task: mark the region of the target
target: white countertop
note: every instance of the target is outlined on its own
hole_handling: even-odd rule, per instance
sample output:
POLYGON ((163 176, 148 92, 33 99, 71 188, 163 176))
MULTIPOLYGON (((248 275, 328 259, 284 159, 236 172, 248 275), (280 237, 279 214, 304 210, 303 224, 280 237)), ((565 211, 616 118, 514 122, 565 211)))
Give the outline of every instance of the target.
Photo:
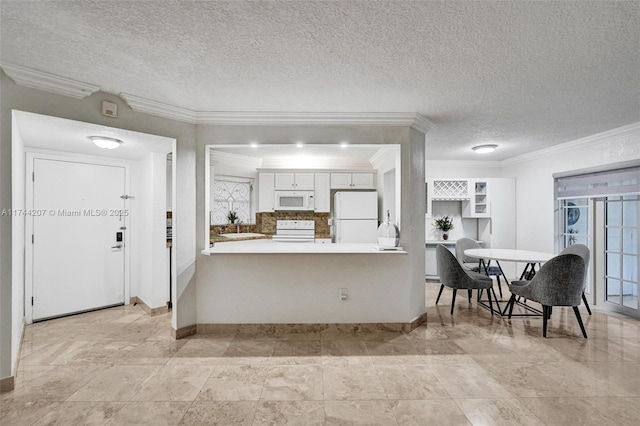
POLYGON ((402 250, 378 250, 374 248, 374 244, 357 244, 337 243, 327 244, 305 243, 254 243, 236 244, 232 242, 226 242, 228 243, 216 244, 212 247, 202 250, 201 253, 205 255, 224 254, 382 254, 386 255, 391 254, 407 254, 407 252, 402 250))

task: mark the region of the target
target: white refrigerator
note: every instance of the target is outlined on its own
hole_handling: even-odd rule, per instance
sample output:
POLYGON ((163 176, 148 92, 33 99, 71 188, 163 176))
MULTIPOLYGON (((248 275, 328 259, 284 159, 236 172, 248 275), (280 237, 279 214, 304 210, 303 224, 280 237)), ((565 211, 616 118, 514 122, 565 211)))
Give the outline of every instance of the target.
POLYGON ((334 241, 337 243, 377 243, 378 215, 378 197, 376 191, 356 192, 336 192, 334 196, 334 215, 333 219, 334 229, 334 241))

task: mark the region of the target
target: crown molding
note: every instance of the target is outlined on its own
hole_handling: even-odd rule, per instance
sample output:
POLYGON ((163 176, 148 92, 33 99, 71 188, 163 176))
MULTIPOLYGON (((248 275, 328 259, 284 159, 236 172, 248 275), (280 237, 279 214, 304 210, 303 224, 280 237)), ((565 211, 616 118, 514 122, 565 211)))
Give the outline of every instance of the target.
POLYGON ((312 125, 335 126, 361 125, 372 126, 396 126, 411 127, 426 133, 434 124, 430 121, 417 113, 380 113, 376 112, 364 113, 355 113, 341 112, 331 113, 327 112, 321 113, 299 112, 195 112, 196 122, 200 124, 229 125, 263 125, 267 126, 280 125, 291 125, 308 126, 312 125))
POLYGON ((195 112, 188 109, 174 106, 140 97, 135 95, 124 93, 120 93, 120 97, 124 100, 131 109, 135 111, 161 117, 167 118, 192 124, 199 124, 197 121, 195 112))
POLYGON ((254 157, 220 151, 215 151, 215 145, 209 145, 210 149, 211 160, 210 164, 214 165, 221 162, 234 164, 240 167, 245 167, 250 169, 254 169, 262 167, 262 159, 254 157))
POLYGON ((400 148, 399 144, 394 146, 385 146, 380 149, 369 158, 369 161, 372 166, 377 169, 382 162, 383 162, 385 157, 389 155, 393 155, 394 157, 400 153, 400 148))
POLYGON ((0 66, 9 77, 17 84, 23 86, 41 90, 71 97, 78 99, 82 99, 100 90, 100 87, 77 81, 67 78, 7 63, 2 63, 0 66))
POLYGON ((634 136, 640 136, 640 122, 636 122, 631 124, 616 128, 550 147, 507 159, 501 162, 502 167, 510 166, 524 162, 538 159, 549 156, 558 155, 570 151, 578 149, 586 149, 592 146, 612 142, 634 136))
MULTIPOLYGON (((285 112, 209 112, 195 111, 148 99, 131 94, 123 92, 119 95, 134 111, 194 124, 233 125, 296 126, 391 126, 410 127, 425 133, 435 125, 431 121, 417 113, 405 113, 401 112, 389 113, 370 112, 366 113, 350 113, 344 112, 329 113, 285 112)), ((8 76, 20 85, 75 98, 82 99, 100 90, 99 86, 92 85, 67 78, 7 63, 0 63, 0 66, 8 76)))

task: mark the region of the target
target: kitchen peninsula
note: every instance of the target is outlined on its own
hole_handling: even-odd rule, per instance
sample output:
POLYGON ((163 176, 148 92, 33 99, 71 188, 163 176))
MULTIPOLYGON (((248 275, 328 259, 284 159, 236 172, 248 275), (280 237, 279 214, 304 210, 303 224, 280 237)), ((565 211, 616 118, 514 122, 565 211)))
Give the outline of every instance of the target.
POLYGON ((421 322, 424 318, 411 316, 412 281, 410 277, 409 258, 407 251, 378 251, 370 244, 273 243, 267 239, 265 242, 240 244, 232 242, 217 244, 201 251, 209 257, 198 269, 198 281, 202 284, 199 288, 197 306, 199 315, 198 332, 228 331, 228 324, 261 324, 285 330, 316 330, 328 328, 330 324, 339 324, 343 327, 360 327, 366 323, 368 328, 407 331, 421 322))
POLYGON ((181 296, 183 309, 176 330, 177 338, 199 333, 342 331, 378 330, 408 331, 425 321, 424 246, 424 163, 417 158, 424 158, 424 133, 409 128, 388 130, 378 127, 358 127, 349 137, 354 144, 344 147, 338 144, 270 145, 207 145, 204 168, 205 194, 203 205, 204 243, 199 253, 195 276, 181 296), (406 225, 407 232, 401 236, 400 244, 405 250, 381 251, 374 249, 376 236, 371 243, 336 243, 336 220, 341 220, 335 209, 336 193, 345 192, 377 192, 379 205, 373 215, 376 221, 389 209, 393 222, 406 225), (278 221, 315 221, 312 242, 278 242, 278 221), (304 194, 285 194, 310 196, 313 190, 314 203, 308 198, 299 203, 285 204, 277 197, 287 184, 304 194), (214 191, 216 176, 228 181, 225 194, 231 194, 233 199, 222 197, 214 191), (228 224, 227 211, 239 211, 240 225, 228 224), (242 240, 241 233, 265 235, 257 240, 242 240), (381 139, 392 140, 394 144, 380 144, 381 139))

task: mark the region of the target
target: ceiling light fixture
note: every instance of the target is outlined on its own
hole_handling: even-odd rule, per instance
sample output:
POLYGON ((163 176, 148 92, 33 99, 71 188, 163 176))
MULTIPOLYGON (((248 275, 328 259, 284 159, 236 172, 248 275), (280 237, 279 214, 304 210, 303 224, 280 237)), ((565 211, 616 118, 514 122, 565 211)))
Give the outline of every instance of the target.
POLYGON ((115 149, 119 147, 123 142, 120 140, 115 138, 99 136, 91 136, 89 137, 95 145, 101 148, 106 149, 115 149))
POLYGON ((341 144, 340 142, 340 147, 342 148, 346 148, 348 147, 348 143, 346 142, 342 142, 341 144))
POLYGON ((480 145, 472 147, 472 149, 475 153, 480 154, 485 154, 493 152, 497 147, 497 145, 493 144, 483 144, 485 145, 480 145))
POLYGON ((254 142, 251 142, 250 145, 251 148, 256 148, 258 147, 258 143, 254 142))
POLYGON ((303 142, 297 142, 296 145, 297 148, 302 148, 304 146, 303 142))

